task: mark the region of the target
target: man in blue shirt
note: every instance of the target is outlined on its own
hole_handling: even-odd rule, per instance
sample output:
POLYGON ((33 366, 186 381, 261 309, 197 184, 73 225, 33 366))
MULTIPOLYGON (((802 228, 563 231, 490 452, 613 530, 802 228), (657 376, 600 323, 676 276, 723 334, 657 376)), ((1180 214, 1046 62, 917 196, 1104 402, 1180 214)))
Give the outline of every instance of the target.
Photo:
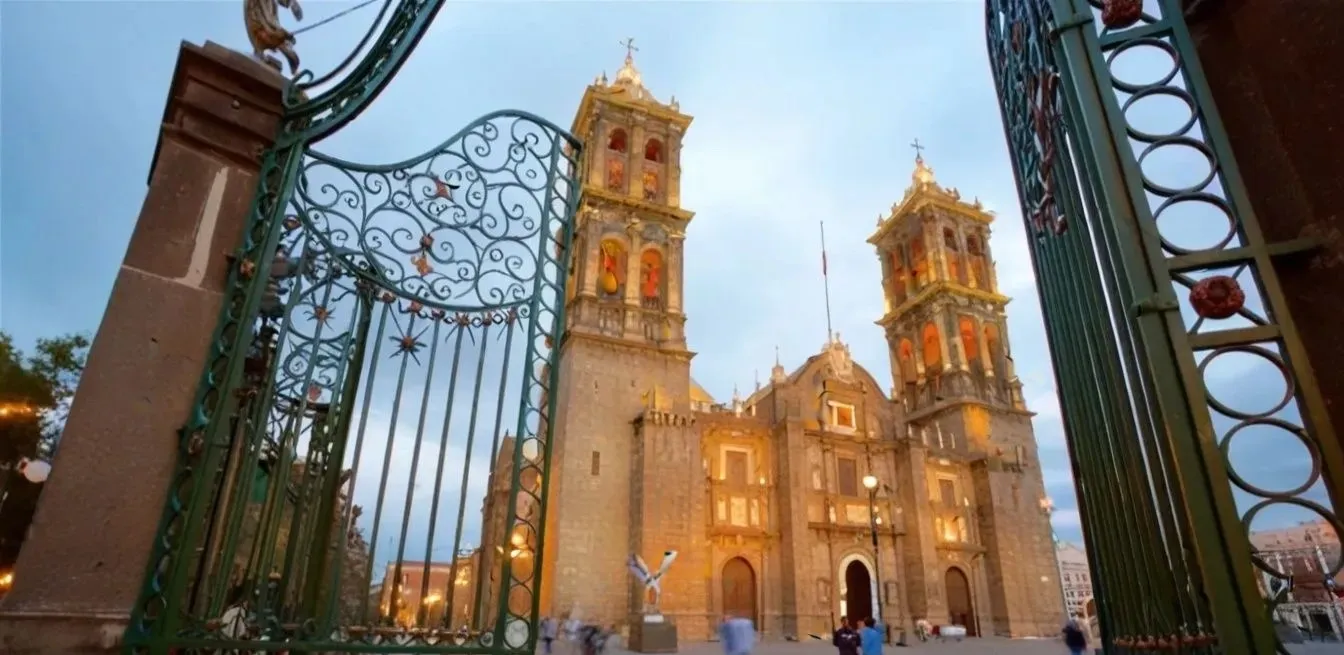
POLYGON ((861 640, 861 655, 882 655, 883 649, 884 626, 879 625, 873 617, 868 617, 864 619, 864 626, 859 632, 861 640))

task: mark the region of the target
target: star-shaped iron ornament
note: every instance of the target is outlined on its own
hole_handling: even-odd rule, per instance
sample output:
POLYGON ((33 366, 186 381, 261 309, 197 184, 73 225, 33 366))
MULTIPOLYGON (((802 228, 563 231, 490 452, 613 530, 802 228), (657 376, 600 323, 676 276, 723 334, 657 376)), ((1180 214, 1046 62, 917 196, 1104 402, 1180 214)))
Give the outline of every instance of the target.
POLYGON ((324 325, 332 318, 332 312, 324 306, 317 306, 308 312, 308 317, 316 322, 320 325, 324 325))
POLYGON ((392 357, 401 356, 410 356, 418 365, 420 361, 417 356, 418 353, 426 344, 420 339, 429 328, 423 328, 420 332, 414 335, 408 333, 399 337, 388 337, 398 346, 392 357))

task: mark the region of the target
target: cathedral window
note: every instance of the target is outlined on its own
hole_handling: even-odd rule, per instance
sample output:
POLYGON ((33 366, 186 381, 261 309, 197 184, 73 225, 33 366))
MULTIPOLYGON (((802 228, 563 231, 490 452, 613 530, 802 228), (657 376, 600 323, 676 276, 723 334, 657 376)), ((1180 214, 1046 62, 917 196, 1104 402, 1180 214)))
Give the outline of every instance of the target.
POLYGON ((902 255, 903 245, 899 245, 890 253, 891 273, 891 292, 894 303, 898 305, 904 301, 906 296, 906 279, 907 273, 905 269, 902 255))
POLYGON ((924 246, 922 235, 917 233, 911 242, 910 249, 910 255, 911 267, 916 289, 928 283, 929 276, 926 253, 924 246))
POLYGON ((615 191, 620 191, 624 189, 625 185, 625 162, 620 159, 611 159, 607 161, 607 177, 606 181, 608 189, 615 191))
POLYGON ((608 149, 623 154, 628 151, 628 139, 627 134, 624 129, 616 128, 609 133, 608 144, 608 149))
POLYGON ((995 324, 990 323, 984 326, 983 335, 985 346, 990 358, 990 363, 997 372, 1001 375, 1006 375, 1004 358, 999 329, 995 324))
POLYGON ((598 292, 600 297, 607 299, 618 298, 622 296, 626 279, 627 259, 626 249, 620 241, 613 239, 606 239, 601 242, 599 256, 598 292))
POLYGON ((857 429, 854 406, 847 404, 835 402, 830 402, 830 425, 835 428, 851 431, 857 429))
POLYGON ((657 171, 651 167, 646 167, 643 173, 642 182, 643 199, 648 202, 655 202, 659 200, 660 192, 659 176, 657 171))
POLYGON ((942 346, 940 336, 936 327, 933 323, 926 323, 922 331, 922 355, 926 375, 938 375, 942 368, 942 346))
POLYGON ((837 459, 837 490, 840 495, 845 496, 859 496, 858 473, 857 460, 850 458, 841 457, 837 459))
POLYGON ((664 148, 663 144, 659 139, 651 138, 646 142, 644 156, 645 160, 656 163, 662 163, 664 160, 664 148))
POLYGON ((975 235, 967 235, 966 240, 969 268, 968 274, 970 286, 990 290, 987 260, 981 239, 975 235))
POLYGON ((957 508, 956 480, 947 478, 939 478, 938 483, 939 499, 944 508, 953 509, 957 508))
POLYGON ((723 468, 720 479, 729 484, 745 486, 748 481, 749 459, 749 453, 742 450, 725 450, 723 452, 723 468))
POLYGON ((596 476, 600 474, 600 452, 596 451, 593 451, 591 457, 591 475, 596 476))
POLYGON ((642 251, 640 265, 640 279, 641 302, 645 308, 654 309, 661 309, 663 305, 662 300, 663 280, 664 276, 662 255, 658 250, 650 248, 642 251))
POLYGON ((970 317, 962 316, 958 322, 959 333, 967 365, 972 366, 980 363, 980 346, 974 321, 970 317))
POLYGON ((908 339, 901 339, 898 351, 898 359, 901 379, 903 384, 911 385, 916 383, 918 374, 913 343, 908 339))
POLYGON ((951 228, 944 228, 943 233, 945 256, 947 264, 949 280, 955 282, 962 282, 962 264, 958 237, 955 231, 951 228))

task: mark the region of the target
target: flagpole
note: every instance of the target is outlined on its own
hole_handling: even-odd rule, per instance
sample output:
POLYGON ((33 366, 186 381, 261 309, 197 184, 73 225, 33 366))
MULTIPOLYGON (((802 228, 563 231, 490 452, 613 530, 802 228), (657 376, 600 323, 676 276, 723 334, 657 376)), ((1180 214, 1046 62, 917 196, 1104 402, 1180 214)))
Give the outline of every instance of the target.
POLYGON ((827 345, 833 343, 833 335, 829 293, 829 286, 826 251, 825 240, 824 221, 820 221, 821 250, 822 258, 822 267, 827 327, 827 345))

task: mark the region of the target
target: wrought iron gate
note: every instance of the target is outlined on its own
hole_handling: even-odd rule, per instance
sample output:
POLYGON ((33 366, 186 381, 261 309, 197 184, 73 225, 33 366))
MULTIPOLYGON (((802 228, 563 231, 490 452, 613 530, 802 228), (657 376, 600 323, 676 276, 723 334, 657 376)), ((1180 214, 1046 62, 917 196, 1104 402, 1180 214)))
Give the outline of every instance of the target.
MULTIPOLYGON (((1293 572, 1277 570, 1255 553, 1246 535, 1252 520, 1275 507, 1292 506, 1317 513, 1343 534, 1323 477, 1335 488, 1344 480, 1344 463, 1306 357, 1286 308, 1271 259, 1305 248, 1310 244, 1266 244, 1242 184, 1176 0, 987 0, 988 46, 1036 271, 1091 562, 1103 639, 1108 652, 1176 651, 1257 654, 1286 650, 1276 634, 1275 609, 1292 587, 1293 572), (1303 445, 1311 458, 1310 471, 1286 488, 1265 489, 1251 483, 1246 467, 1234 467, 1228 456, 1234 437, 1257 429, 1279 431, 1278 449, 1303 445), (1212 363, 1234 353, 1255 356, 1281 374, 1284 391, 1256 412, 1215 398, 1204 375, 1212 363), (1190 207, 1200 207, 1222 221, 1215 231, 1188 230, 1199 245, 1179 246, 1169 223, 1190 207), (1187 184, 1163 183, 1153 159, 1171 149, 1185 149, 1199 174, 1187 184), (1166 62, 1145 81, 1125 80, 1117 62, 1147 52, 1166 62), (1164 130, 1136 124, 1136 119, 1155 98, 1178 108, 1144 117, 1180 118, 1164 130)), ((1332 578, 1341 565, 1336 560, 1323 574, 1332 578)))
POLYGON ((578 194, 579 142, 560 128, 528 113, 498 112, 482 117, 422 156, 394 165, 370 166, 341 161, 309 147, 362 112, 410 53, 442 2, 405 0, 395 7, 368 55, 347 78, 311 100, 303 94, 319 81, 302 73, 291 86, 282 132, 264 160, 250 224, 230 275, 229 290, 193 412, 182 432, 179 467, 126 641, 128 652, 270 652, 531 653, 534 648, 549 438, 556 372, 551 365, 563 320, 563 288, 578 194), (464 554, 480 504, 466 502, 472 494, 493 513, 473 554, 464 554))

